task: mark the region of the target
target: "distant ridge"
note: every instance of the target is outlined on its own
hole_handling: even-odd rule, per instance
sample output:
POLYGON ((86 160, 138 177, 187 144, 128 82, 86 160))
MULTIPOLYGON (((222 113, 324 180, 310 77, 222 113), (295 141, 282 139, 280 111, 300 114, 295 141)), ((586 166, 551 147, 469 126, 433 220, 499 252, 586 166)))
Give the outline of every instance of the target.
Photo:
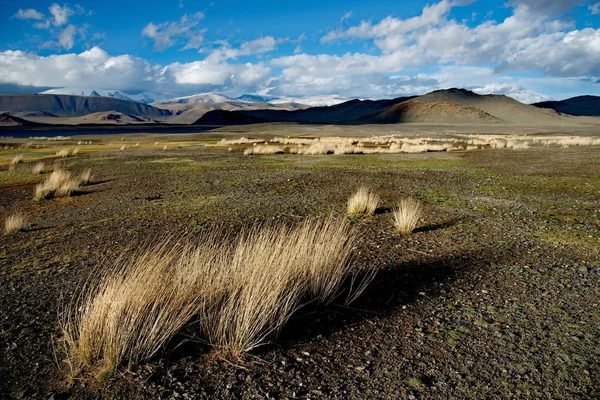
POLYGON ((557 112, 578 116, 600 116, 600 96, 595 96, 588 95, 584 96, 579 96, 559 101, 550 101, 535 103, 533 106, 555 110, 557 112))
POLYGON ((556 112, 524 104, 504 95, 480 95, 468 90, 454 88, 435 91, 422 96, 404 97, 391 100, 354 100, 328 107, 316 107, 295 111, 250 110, 208 112, 195 123, 205 125, 229 125, 242 123, 269 122, 288 122, 322 124, 360 124, 412 122, 417 123, 465 123, 484 124, 511 123, 536 125, 542 123, 555 123, 560 121, 562 117, 556 112))
POLYGON ((16 113, 31 112, 47 113, 62 117, 70 117, 81 116, 93 113, 111 111, 115 111, 120 113, 145 117, 165 117, 171 115, 170 111, 139 103, 132 101, 106 97, 90 96, 57 95, 47 94, 16 94, 14 95, 0 95, 0 112, 16 113))
POLYGON ((33 126, 42 125, 37 123, 29 121, 23 119, 3 112, 0 116, 0 127, 10 127, 29 126, 33 126))

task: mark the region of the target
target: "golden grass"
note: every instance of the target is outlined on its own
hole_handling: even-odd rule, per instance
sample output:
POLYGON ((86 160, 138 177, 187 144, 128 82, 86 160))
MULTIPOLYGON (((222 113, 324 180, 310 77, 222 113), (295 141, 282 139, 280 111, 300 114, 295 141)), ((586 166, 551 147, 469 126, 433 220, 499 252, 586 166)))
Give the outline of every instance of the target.
POLYGON ((89 184, 93 178, 91 169, 87 168, 89 169, 84 170, 80 176, 79 179, 79 183, 84 186, 89 184))
POLYGON ((56 152, 56 156, 60 157, 61 158, 65 158, 69 156, 69 150, 67 149, 62 149, 56 152))
POLYGON ((46 180, 36 186, 34 198, 36 200, 47 199, 55 197, 69 197, 74 192, 78 190, 80 186, 79 180, 71 177, 71 173, 60 169, 55 169, 46 180))
POLYGON ((285 148, 281 146, 271 145, 254 145, 256 146, 245 148, 244 155, 267 154, 282 154, 285 152, 285 148))
POLYGON ((79 148, 75 148, 72 152, 73 157, 74 156, 79 154, 80 150, 79 148))
POLYGON ((379 196, 371 191, 365 187, 361 187, 355 194, 351 196, 347 203, 347 214, 352 217, 357 216, 368 216, 373 215, 378 205, 379 201, 379 196))
POLYGON ((267 143, 262 139, 250 139, 243 137, 239 139, 229 140, 224 139, 216 143, 215 146, 244 145, 252 145, 256 148, 246 148, 245 154, 273 154, 287 152, 291 154, 309 155, 378 154, 420 153, 431 152, 458 151, 471 151, 488 148, 495 149, 509 149, 518 150, 527 149, 537 146, 558 146, 563 147, 600 145, 600 139, 592 137, 551 135, 547 136, 520 134, 492 135, 461 134, 452 134, 447 137, 404 137, 400 135, 388 135, 359 138, 332 137, 310 138, 293 138, 276 137, 267 143), (266 151, 262 153, 260 149, 275 149, 279 146, 283 150, 274 152, 266 151))
POLYGON ((35 164, 34 164, 32 168, 32 173, 35 175, 40 175, 44 173, 45 166, 43 162, 39 162, 35 164))
POLYGON ((398 206, 393 211, 392 217, 393 219, 393 224, 396 230, 401 233, 411 233, 417 227, 422 214, 422 204, 417 200, 409 197, 401 200, 398 206))
POLYGON ((327 219, 323 221, 308 221, 295 228, 278 225, 251 228, 235 237, 207 232, 194 243, 180 244, 181 240, 166 240, 158 245, 119 260, 85 286, 81 296, 68 306, 61 319, 64 349, 73 368, 102 374, 112 373, 121 365, 131 365, 155 356, 183 327, 195 327, 206 341, 223 354, 236 357, 267 342, 270 337, 274 336, 297 308, 308 301, 327 301, 337 294, 342 281, 351 272, 350 253, 357 236, 348 223, 342 220, 327 219))
POLYGON ((11 169, 15 168, 17 164, 23 163, 23 155, 17 155, 11 160, 9 168, 11 169))
POLYGON ((20 213, 15 213, 6 218, 5 223, 5 234, 7 235, 15 233, 23 230, 27 228, 27 224, 26 219, 24 215, 20 213))

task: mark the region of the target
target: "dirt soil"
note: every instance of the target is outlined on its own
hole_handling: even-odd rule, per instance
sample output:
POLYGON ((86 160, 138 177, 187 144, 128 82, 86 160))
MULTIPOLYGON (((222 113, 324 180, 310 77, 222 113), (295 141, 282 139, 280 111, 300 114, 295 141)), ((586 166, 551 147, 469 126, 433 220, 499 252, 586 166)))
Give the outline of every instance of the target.
MULTIPOLYGON (((44 177, 31 176, 27 162, 10 171, 4 165, 0 171, 0 214, 2 221, 13 211, 24 212, 32 225, 26 231, 0 238, 0 398, 125 398, 250 399, 267 398, 338 399, 498 398, 599 399, 600 393, 600 146, 564 148, 547 147, 524 150, 484 150, 456 153, 314 156, 298 155, 242 156, 242 150, 201 146, 196 136, 171 136, 168 150, 154 143, 156 136, 126 137, 127 151, 118 151, 119 138, 98 137, 77 156, 64 159, 46 158, 47 166, 57 163, 75 173, 92 167, 94 182, 74 198, 33 201, 34 185, 44 177), (235 363, 209 351, 190 327, 156 358, 101 383, 83 379, 67 382, 62 354, 54 346, 59 335, 57 313, 89 275, 119 255, 174 232, 190 238, 213 226, 239 228, 254 222, 280 220, 292 224, 312 216, 343 215, 347 198, 362 184, 378 192, 384 201, 374 218, 354 222, 362 237, 353 259, 362 267, 378 270, 375 279, 358 300, 346 307, 342 297, 322 309, 300 309, 277 339, 235 363), (399 235, 392 230, 390 208, 407 194, 422 200, 426 211, 418 231, 410 235, 399 235)), ((0 139, 1 145, 17 146, 20 141, 0 139)))

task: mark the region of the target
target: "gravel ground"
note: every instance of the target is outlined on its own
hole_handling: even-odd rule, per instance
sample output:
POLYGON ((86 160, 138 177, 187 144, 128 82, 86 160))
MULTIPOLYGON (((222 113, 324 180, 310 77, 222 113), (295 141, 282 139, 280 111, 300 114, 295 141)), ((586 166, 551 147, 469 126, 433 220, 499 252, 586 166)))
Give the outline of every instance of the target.
POLYGON ((145 145, 129 151, 90 152, 58 162, 75 172, 91 166, 95 179, 85 192, 73 198, 36 202, 31 199, 37 178, 29 176, 22 165, 16 171, 0 170, 0 211, 2 218, 18 209, 28 215, 31 225, 27 231, 2 237, 0 248, 0 398, 209 398, 214 399, 291 398, 316 399, 409 398, 600 398, 600 147, 487 150, 459 153, 321 156, 276 155, 244 157, 240 152, 195 146, 160 150, 145 145), (362 184, 378 191, 384 202, 375 217, 354 222, 362 237, 354 253, 357 265, 378 271, 373 281, 358 300, 346 307, 342 298, 321 309, 301 308, 277 339, 234 363, 208 351, 189 328, 160 356, 102 383, 86 380, 66 381, 61 353, 55 351, 58 308, 101 263, 172 231, 190 237, 213 226, 239 228, 255 221, 281 220, 291 224, 303 219, 343 213, 347 197, 362 184), (425 214, 418 231, 410 235, 396 235, 391 226, 389 208, 407 194, 425 203, 425 214))

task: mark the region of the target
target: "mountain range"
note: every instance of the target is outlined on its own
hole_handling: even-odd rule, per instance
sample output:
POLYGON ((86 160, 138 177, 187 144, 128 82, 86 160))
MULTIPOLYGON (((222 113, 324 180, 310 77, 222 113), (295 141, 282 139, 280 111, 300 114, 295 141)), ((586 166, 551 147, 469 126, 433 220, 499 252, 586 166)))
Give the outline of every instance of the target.
POLYGON ((86 88, 63 87, 65 88, 57 88, 44 91, 38 94, 49 94, 99 97, 106 97, 124 100, 130 100, 145 104, 177 104, 231 102, 231 101, 245 103, 270 103, 274 104, 291 103, 300 104, 308 106, 326 106, 338 104, 351 99, 337 95, 323 96, 301 97, 288 97, 282 98, 274 96, 253 94, 244 94, 238 97, 234 98, 215 93, 204 93, 181 97, 175 97, 166 93, 161 94, 152 92, 144 92, 131 94, 118 90, 113 90, 86 88))
MULTIPOLYGON (((449 89, 436 91, 420 96, 414 96, 385 100, 345 100, 337 96, 323 96, 304 100, 318 106, 311 106, 297 102, 295 98, 279 99, 264 98, 257 95, 243 95, 244 101, 213 93, 208 93, 155 101, 151 105, 120 98, 119 93, 111 92, 112 98, 97 91, 91 96, 48 94, 26 95, 0 95, 0 113, 4 113, 0 126, 22 126, 39 123, 72 125, 85 124, 173 124, 226 125, 279 122, 287 122, 311 124, 367 124, 390 123, 479 124, 556 125, 583 122, 577 116, 600 116, 600 97, 584 96, 557 102, 548 102, 531 105, 524 104, 504 95, 480 95, 466 89, 449 89)), ((598 123, 594 118, 590 123, 598 123)))

